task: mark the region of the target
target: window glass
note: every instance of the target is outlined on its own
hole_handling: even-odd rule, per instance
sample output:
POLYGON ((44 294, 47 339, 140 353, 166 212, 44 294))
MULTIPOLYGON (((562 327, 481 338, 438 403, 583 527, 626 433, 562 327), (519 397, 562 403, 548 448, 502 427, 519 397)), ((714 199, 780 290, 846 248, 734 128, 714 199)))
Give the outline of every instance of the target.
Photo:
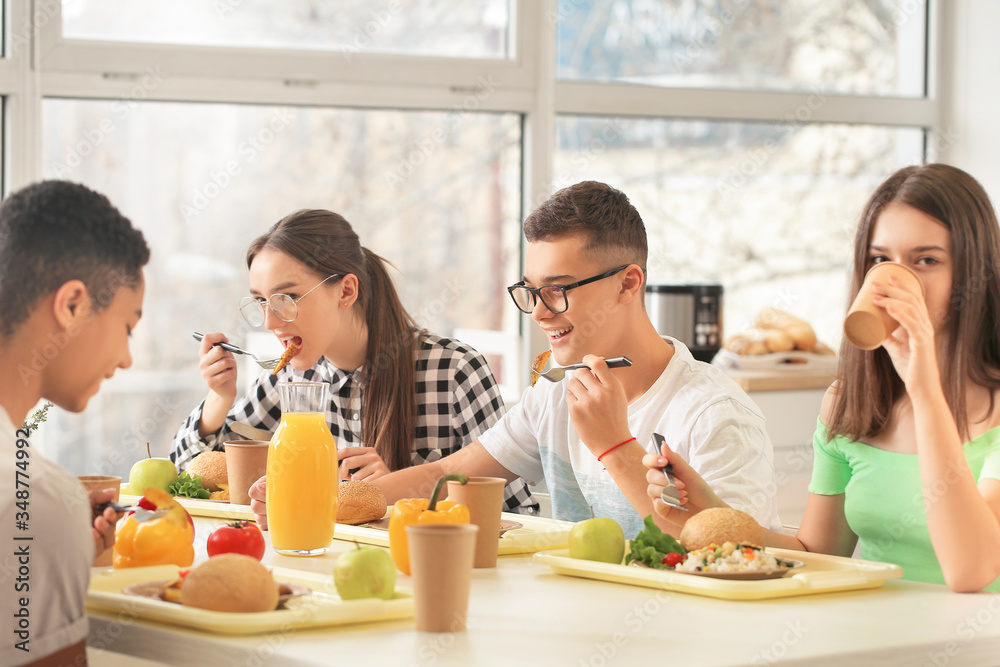
MULTIPOLYGON (((84 416, 61 415, 68 439, 78 438, 109 453, 124 445, 128 462, 134 460, 150 440, 155 454, 165 455, 173 432, 207 392, 197 367, 197 346, 191 332, 224 331, 236 344, 276 344, 268 332, 255 337, 238 312, 238 301, 248 293, 245 253, 250 242, 283 216, 301 208, 326 208, 343 214, 359 234, 361 243, 397 266, 396 281, 405 305, 418 322, 436 334, 451 335, 456 328, 517 332, 518 319, 504 289, 520 272, 521 120, 518 114, 350 110, 329 108, 49 99, 43 103, 45 177, 80 181, 107 195, 145 234, 153 253, 146 275, 144 315, 132 338, 134 367, 113 377, 84 416)), ((88 449, 61 446, 60 451, 80 458, 62 462, 82 475, 88 449)), ((249 367, 241 369, 241 380, 248 378, 249 367)))
POLYGON ((557 76, 565 80, 629 82, 661 86, 786 90, 820 90, 828 92, 900 96, 924 96, 926 40, 926 2, 922 0, 832 0, 821 2, 805 0, 558 0, 557 76))
POLYGON ((864 203, 877 185, 897 167, 922 162, 923 130, 815 123, 811 125, 576 117, 561 117, 557 123, 556 186, 591 179, 607 182, 626 193, 645 221, 649 241, 648 284, 693 283, 721 283, 724 289, 724 333, 727 337, 749 326, 759 310, 773 305, 809 320, 823 342, 836 348, 840 342, 854 229, 864 203))
POLYGON ((63 36, 78 39, 239 47, 330 50, 349 54, 365 52, 484 58, 507 58, 507 48, 510 14, 507 0, 424 0, 414 3, 398 0, 192 0, 158 1, 152 0, 62 0, 63 36))

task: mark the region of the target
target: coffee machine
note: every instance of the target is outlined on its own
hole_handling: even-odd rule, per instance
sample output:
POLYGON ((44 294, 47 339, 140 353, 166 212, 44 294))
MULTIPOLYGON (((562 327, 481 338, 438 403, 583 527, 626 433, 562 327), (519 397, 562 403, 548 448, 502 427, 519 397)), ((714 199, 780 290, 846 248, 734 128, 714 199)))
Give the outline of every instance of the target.
POLYGON ((663 284, 646 286, 645 302, 650 319, 658 333, 676 338, 687 346, 695 358, 709 363, 721 347, 723 333, 722 320, 722 284, 663 284))

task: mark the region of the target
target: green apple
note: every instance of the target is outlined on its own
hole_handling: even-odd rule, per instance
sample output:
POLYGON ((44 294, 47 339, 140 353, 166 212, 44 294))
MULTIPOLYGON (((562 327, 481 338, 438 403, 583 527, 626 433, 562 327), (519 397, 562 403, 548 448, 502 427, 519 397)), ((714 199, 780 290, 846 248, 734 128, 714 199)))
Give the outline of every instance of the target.
POLYGON ((158 458, 152 457, 147 442, 147 450, 148 458, 137 462, 131 467, 129 475, 129 485, 131 493, 135 495, 145 495, 145 491, 151 487, 169 493, 169 487, 178 478, 178 471, 173 462, 166 458, 158 458))
POLYGON ((340 556, 336 561, 333 573, 337 591, 342 600, 352 600, 366 598, 379 598, 387 600, 394 597, 396 577, 396 567, 388 551, 378 547, 357 545, 355 548, 340 556))
POLYGON ((625 539, 623 530, 615 520, 605 517, 600 517, 582 521, 573 526, 569 535, 569 557, 617 564, 622 562, 625 549, 625 539))

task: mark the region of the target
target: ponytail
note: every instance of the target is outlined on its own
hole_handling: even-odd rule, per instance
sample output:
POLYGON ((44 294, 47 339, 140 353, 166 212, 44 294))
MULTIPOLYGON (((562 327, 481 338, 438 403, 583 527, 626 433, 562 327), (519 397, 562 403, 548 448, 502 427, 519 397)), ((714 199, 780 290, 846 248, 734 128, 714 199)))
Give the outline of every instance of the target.
POLYGON ((411 466, 411 443, 415 435, 416 410, 415 389, 415 367, 416 323, 404 308, 386 267, 387 261, 366 248, 362 247, 368 275, 369 294, 363 296, 368 338, 366 361, 362 373, 362 380, 365 390, 362 400, 362 427, 366 446, 373 446, 391 471, 411 466))

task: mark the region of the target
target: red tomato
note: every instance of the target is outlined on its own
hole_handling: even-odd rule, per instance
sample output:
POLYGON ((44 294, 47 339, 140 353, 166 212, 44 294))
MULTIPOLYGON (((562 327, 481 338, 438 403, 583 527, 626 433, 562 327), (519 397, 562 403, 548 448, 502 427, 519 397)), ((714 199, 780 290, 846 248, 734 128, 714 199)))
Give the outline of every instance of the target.
POLYGON ((220 527, 211 533, 207 542, 207 552, 210 558, 216 555, 224 553, 240 553, 261 560, 265 551, 265 541, 260 530, 255 523, 248 521, 236 521, 236 522, 220 527))
POLYGON ((662 563, 672 568, 675 567, 684 560, 685 556, 681 554, 674 552, 668 552, 664 557, 662 563))

